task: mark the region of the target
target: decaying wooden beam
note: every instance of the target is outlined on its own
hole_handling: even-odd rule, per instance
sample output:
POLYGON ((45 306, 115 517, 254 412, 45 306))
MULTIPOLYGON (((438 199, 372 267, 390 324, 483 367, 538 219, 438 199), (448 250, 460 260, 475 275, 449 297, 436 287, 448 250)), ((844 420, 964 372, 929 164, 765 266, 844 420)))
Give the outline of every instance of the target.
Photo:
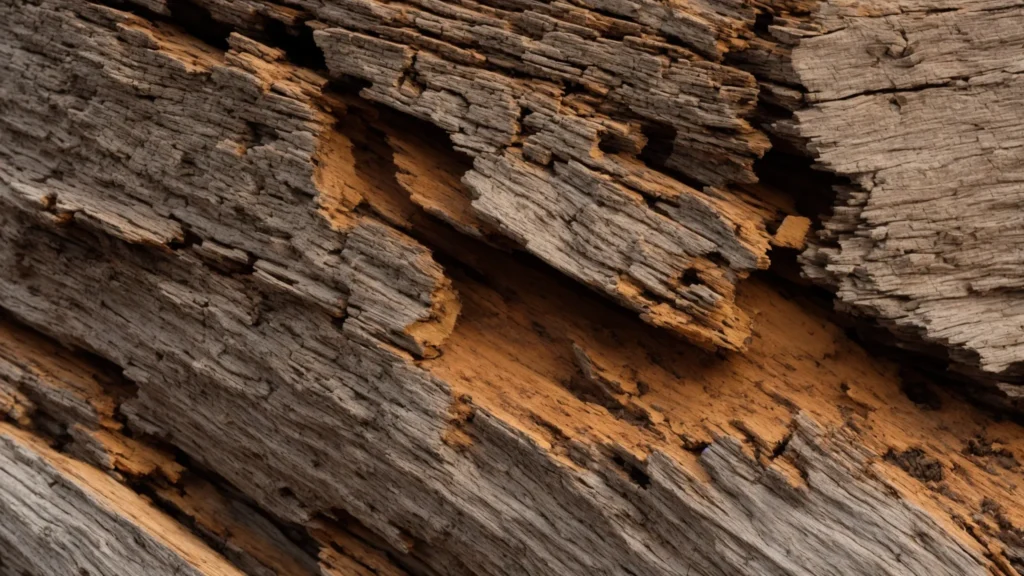
POLYGON ((120 404, 131 397, 117 368, 64 347, 5 318, 0 321, 0 405, 9 423, 0 423, 0 457, 4 462, 0 506, 5 521, 0 529, 0 573, 24 574, 238 574, 292 576, 380 575, 401 576, 407 573, 390 559, 391 551, 354 519, 334 512, 298 528, 282 527, 229 487, 215 485, 201 473, 178 462, 173 454, 150 437, 135 435, 123 426, 120 404), (296 530, 307 534, 305 541, 293 541, 296 530))
POLYGON ((841 308, 876 319, 912 346, 930 345, 951 359, 954 369, 998 387, 1003 403, 1019 408, 1024 347, 1024 302, 1018 297, 1024 272, 1022 210, 1024 206, 1022 72, 1020 44, 1024 37, 1024 8, 1014 2, 809 3, 795 7, 781 3, 770 8, 774 20, 750 58, 761 77, 799 89, 792 119, 780 121, 774 129, 797 141, 822 169, 843 177, 834 211, 805 257, 806 275, 836 290, 841 308))
MULTIPOLYGON (((933 87, 942 66, 892 81, 876 69, 831 83, 826 76, 862 66, 857 46, 897 21, 926 36, 953 16, 844 6, 623 3, 303 1, 284 6, 261 0, 111 3, 2 0, 0 17, 0 306, 14 319, 0 324, 0 458, 6 458, 0 506, 14 527, 0 536, 10 550, 0 571, 54 573, 436 574, 445 575, 1019 574, 1024 568, 1024 509, 1019 507, 1024 431, 851 341, 818 301, 765 274, 768 250, 802 250, 812 223, 780 192, 754 182, 770 136, 848 179, 845 197, 864 202, 832 216, 804 258, 809 275, 840 285, 840 300, 884 278, 859 263, 834 267, 864 240, 894 242, 920 229, 897 200, 937 189, 942 175, 912 176, 938 157, 996 167, 974 191, 986 210, 1013 196, 1013 122, 1012 61, 994 46, 965 45, 930 57, 1003 70, 993 82, 933 87), (853 127, 854 117, 893 97, 906 120, 853 127), (32 531, 37 511, 53 508, 73 534, 32 531), (865 228, 876 211, 901 222, 883 237, 865 228), (945 138, 929 151, 910 149, 926 125, 945 138), (999 160, 966 152, 992 136, 999 160), (208 10, 207 30, 181 13, 208 10), (92 538, 124 544, 108 553, 90 544, 92 538), (309 49, 322 56, 323 69, 305 67, 309 49), (96 495, 117 492, 116 507, 96 495)), ((972 236, 938 273, 955 275, 958 264, 994 297, 1009 299, 1015 271, 972 256, 984 236, 972 236)), ((1014 7, 963 7, 965 29, 1004 30, 983 19, 1014 7)), ((922 273, 912 256, 900 281, 922 273)), ((972 291, 955 311, 971 310, 972 291)), ((883 258, 877 270, 902 270, 883 258)))
POLYGON ((316 19, 314 37, 332 75, 353 76, 371 83, 360 95, 432 122, 448 131, 455 146, 475 159, 464 179, 478 214, 516 242, 566 274, 614 297, 652 324, 678 331, 703 346, 741 348, 749 334, 748 315, 734 306, 734 284, 752 270, 765 267, 768 236, 764 224, 774 214, 726 185, 756 180, 752 162, 767 150, 767 138, 746 121, 756 102, 756 83, 751 75, 718 62, 727 44, 739 41, 745 19, 752 21, 754 11, 700 3, 672 10, 651 1, 626 10, 612 3, 581 4, 504 3, 449 6, 438 3, 366 2, 308 3, 303 4, 316 19), (637 158, 657 146, 668 147, 664 165, 700 182, 696 189, 651 169, 637 158))
MULTIPOLYGON (((741 44, 754 10, 701 2, 684 11, 649 2, 623 12, 613 3, 582 5, 528 3, 447 5, 440 3, 304 2, 299 20, 310 29, 332 77, 354 78, 371 83, 360 95, 433 123, 449 132, 456 148, 474 159, 464 178, 476 217, 566 274, 618 300, 651 323, 680 333, 702 346, 741 349, 750 332, 748 315, 734 305, 735 285, 752 271, 768 266, 766 223, 778 218, 775 209, 728 185, 756 181, 752 163, 768 149, 767 137, 748 123, 757 101, 757 85, 752 75, 719 62, 730 45, 741 44), (694 179, 692 187, 647 166, 641 156, 665 156, 656 163, 694 179)), ((271 2, 198 2, 214 18, 256 32, 272 19, 294 27, 296 16, 280 17, 271 2)), ((166 5, 146 7, 169 12, 166 5)))
POLYGON ((0 423, 0 511, 3 521, 0 525, 0 570, 5 574, 78 574, 119 575, 129 573, 239 576, 243 573, 203 544, 192 534, 133 492, 99 470, 55 452, 41 442, 7 424, 0 423))

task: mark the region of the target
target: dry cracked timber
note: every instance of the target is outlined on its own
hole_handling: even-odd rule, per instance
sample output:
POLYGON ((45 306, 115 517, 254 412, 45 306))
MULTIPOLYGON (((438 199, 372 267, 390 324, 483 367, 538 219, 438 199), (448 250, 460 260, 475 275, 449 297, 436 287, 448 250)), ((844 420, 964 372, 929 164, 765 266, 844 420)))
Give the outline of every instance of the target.
MULTIPOLYGON (((995 401, 1017 405, 1023 357, 1021 287, 1021 34, 1024 6, 1015 1, 729 2, 543 2, 522 1, 460 2, 356 0, 296 1, 287 7, 260 1, 202 0, 197 4, 222 22, 250 31, 310 28, 332 76, 358 78, 369 84, 361 95, 439 125, 475 161, 465 177, 475 215, 564 273, 611 296, 654 325, 671 329, 704 346, 741 349, 750 332, 748 313, 735 305, 735 284, 766 263, 767 246, 787 207, 757 183, 756 162, 775 141, 815 160, 816 167, 840 177, 836 206, 805 257, 805 274, 837 292, 840 308, 869 318, 891 330, 903 345, 936 353, 956 371, 985 384, 995 401), (660 168, 670 169, 677 178, 663 178, 660 168)), ((149 8, 170 13, 170 3, 144 2, 149 8)))
POLYGON ((135 435, 125 426, 118 407, 133 391, 114 366, 70 350, 4 318, 0 323, 0 408, 8 421, 0 424, 0 457, 3 479, 0 483, 0 508, 5 522, 0 527, 0 572, 7 574, 160 574, 235 575, 403 576, 407 573, 389 558, 390 551, 351 518, 334 512, 299 528, 276 523, 208 471, 182 465, 169 448, 152 438, 135 435))
MULTIPOLYGON (((0 307, 63 345, 5 323, 1 400, 10 421, 2 430, 4 530, 1 574, 125 573, 376 574, 1014 574, 1024 568, 1019 493, 1024 431, 935 390, 922 405, 904 395, 897 368, 851 342, 818 305, 761 276, 738 282, 767 263, 768 244, 798 247, 805 227, 779 192, 756 183, 755 160, 768 147, 757 90, 806 105, 812 94, 754 69, 790 71, 797 53, 766 41, 756 13, 784 8, 699 4, 669 10, 660 4, 552 6, 200 3, 230 34, 211 45, 170 22, 182 5, 147 2, 138 9, 64 0, 2 2, 0 51, 0 307), (271 42, 276 26, 295 36, 307 25, 328 69, 299 67, 299 50, 271 42), (358 97, 329 82, 331 74, 368 81, 358 97), (671 333, 697 344, 744 352, 702 352, 671 333), (66 538, 43 523, 76 527, 66 538)), ((800 148, 804 120, 819 110, 811 104, 771 134, 800 148)))
POLYGON ((824 3, 812 6, 778 6, 752 59, 757 74, 775 88, 775 104, 791 111, 793 117, 775 122, 771 130, 815 158, 821 168, 842 177, 834 210, 804 256, 806 275, 835 290, 842 309, 872 318, 892 331, 909 347, 929 348, 948 358, 955 370, 987 383, 995 400, 1020 408, 1024 352, 1024 301, 1020 297, 1024 265, 1024 172, 1024 130, 1024 58, 1019 47, 1024 39, 1024 6, 1017 2, 939 2, 824 3))

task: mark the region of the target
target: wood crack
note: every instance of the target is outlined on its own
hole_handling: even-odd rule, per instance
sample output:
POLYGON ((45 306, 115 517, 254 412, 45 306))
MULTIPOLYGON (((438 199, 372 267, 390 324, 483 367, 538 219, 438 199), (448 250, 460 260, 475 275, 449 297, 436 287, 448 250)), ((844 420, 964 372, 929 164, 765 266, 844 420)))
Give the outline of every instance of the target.
MULTIPOLYGON (((316 572, 476 575, 757 573, 984 574, 1013 560, 1015 527, 1024 525, 1010 487, 1024 471, 988 462, 1024 450, 1020 426, 947 398, 928 411, 904 396, 896 369, 850 340, 812 300, 790 295, 763 274, 768 247, 800 246, 793 197, 754 182, 753 162, 767 147, 767 137, 750 125, 758 98, 754 77, 720 55, 758 45, 753 10, 699 2, 669 13, 657 2, 634 6, 635 29, 607 17, 621 5, 502 8, 506 4, 313 3, 295 10, 264 2, 195 0, 231 30, 225 51, 212 48, 178 28, 99 5, 63 0, 0 4, 0 205, 0 305, 20 320, 112 361, 138 388, 118 410, 133 435, 167 441, 194 470, 209 469, 224 481, 145 485, 240 563, 295 562, 316 572), (272 21, 311 29, 336 82, 289 59, 316 61, 309 44, 287 51, 241 33, 272 21), (673 162, 700 190, 643 163, 660 126, 671 126, 673 162), (524 48, 490 65, 458 64, 484 32, 524 48), (943 477, 934 490, 884 458, 920 463, 915 448, 936 461, 943 477), (981 510, 992 527, 985 541, 1008 550, 995 555, 961 522, 981 510), (964 454, 964 439, 1000 438, 991 455, 964 454), (433 32, 400 40, 412 15, 433 32), (360 96, 339 92, 347 73, 361 78, 360 96), (241 503, 249 522, 218 523, 241 503), (266 528, 255 546, 242 546, 254 525, 266 528), (462 33, 462 44, 439 45, 436 38, 462 33), (54 209, 75 211, 73 221, 55 221, 54 209), (288 538, 291 526, 304 527, 311 538, 288 538), (229 484, 245 497, 218 497, 229 484), (419 117, 416 123, 370 102, 419 117), (686 342, 745 352, 707 351, 686 342)), ((871 218, 856 172, 842 170, 835 129, 815 138, 817 160, 848 177, 847 206, 871 218)), ((846 116, 855 99, 797 110, 801 129, 846 116)), ((52 559, 57 574, 81 567, 64 556, 25 553, 24 539, 0 533, 23 565, 52 559)), ((11 393, 0 399, 11 420, 26 422, 33 397, 11 393)), ((901 118, 928 104, 908 96, 901 118)), ((874 189, 887 187, 884 170, 872 170, 874 189)), ((137 465, 139 451, 114 454, 137 465)))

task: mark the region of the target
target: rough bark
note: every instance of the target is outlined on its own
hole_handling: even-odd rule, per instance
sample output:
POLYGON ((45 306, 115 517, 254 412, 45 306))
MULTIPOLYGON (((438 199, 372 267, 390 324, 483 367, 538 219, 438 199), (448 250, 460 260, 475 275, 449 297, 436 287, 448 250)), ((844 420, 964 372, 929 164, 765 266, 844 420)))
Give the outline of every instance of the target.
POLYGON ((21 575, 66 574, 180 574, 333 576, 374 574, 396 576, 407 574, 388 557, 390 550, 349 516, 311 520, 302 540, 295 537, 303 530, 280 525, 208 471, 181 464, 165 444, 125 428, 119 404, 131 397, 130 388, 115 367, 65 347, 5 319, 0 320, 0 407, 9 423, 0 423, 0 453, 4 463, 0 505, 5 520, 0 533, 0 573, 21 575))
POLYGON ((1022 74, 1021 43, 1024 38, 1024 8, 1016 2, 799 3, 771 7, 775 17, 749 58, 760 77, 788 86, 790 95, 780 103, 794 111, 792 118, 778 122, 773 129, 815 158, 818 167, 843 178, 834 210, 804 258, 806 275, 834 289, 842 309, 874 318, 911 346, 946 354, 956 370, 995 386, 1004 404, 1020 408, 1024 343, 1024 306, 1020 297, 1023 270, 1021 210, 1024 206, 1022 74))
POLYGON ((3 476, 0 482, 0 508, 4 521, 0 527, 0 570, 8 574, 86 574, 119 575, 127 573, 209 575, 233 576, 243 574, 221 557, 200 543, 197 538, 133 492, 95 469, 56 453, 44 445, 5 424, 0 424, 0 462, 3 476))
MULTIPOLYGON (((37 478, 68 476, 59 465, 84 469, 133 499, 142 493, 219 551, 210 558, 245 574, 1013 574, 1024 565, 1019 497, 1024 430, 921 383, 902 382, 897 368, 851 341, 818 304, 766 276, 738 281, 767 263, 767 247, 800 248, 809 225, 777 191, 755 184, 754 161, 767 148, 767 136, 752 126, 757 89, 796 66, 792 52, 759 36, 754 8, 703 2, 669 10, 659 3, 511 6, 460 4, 201 2, 225 36, 200 41, 174 3, 148 2, 119 8, 72 0, 0 0, 0 308, 77 352, 5 323, 0 331, 0 403, 10 420, 62 452, 3 427, 13 480, 0 482, 0 506, 21 502, 37 478), (274 26, 295 27, 313 17, 314 45, 271 47, 274 26), (660 162, 643 153, 648 138, 667 129, 674 146, 660 162), (327 76, 351 75, 371 83, 355 96, 327 76), (302 67, 308 49, 322 50, 327 71, 302 67)), ((40 493, 38 507, 70 502, 82 536, 42 540, 5 535, 14 567, 73 574, 92 560, 129 574, 140 561, 155 573, 198 568, 179 546, 192 535, 92 559, 73 554, 88 538, 154 532, 132 515, 99 501, 97 486, 72 479, 75 492, 40 493), (42 567, 38 546, 60 550, 64 564, 42 567)), ((841 123, 842 114, 810 108, 776 131, 799 145, 814 111, 841 123)), ((22 526, 34 519, 24 506, 4 512, 22 526)), ((810 102, 778 81, 774 94, 810 102)))

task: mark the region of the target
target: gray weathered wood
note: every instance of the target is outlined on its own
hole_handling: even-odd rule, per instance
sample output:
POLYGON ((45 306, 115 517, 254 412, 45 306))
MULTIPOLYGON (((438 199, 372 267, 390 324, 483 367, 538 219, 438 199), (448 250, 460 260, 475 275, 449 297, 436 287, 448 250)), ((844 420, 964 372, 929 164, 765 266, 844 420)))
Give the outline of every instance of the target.
POLYGON ((0 422, 0 535, 0 573, 18 575, 90 574, 108 576, 122 576, 126 574, 239 576, 243 574, 181 526, 138 495, 97 470, 53 451, 24 433, 0 422))
POLYGON ((813 4, 809 14, 793 15, 780 3, 775 25, 769 28, 773 58, 759 59, 756 69, 804 92, 793 118, 777 125, 778 131, 797 138, 821 168, 849 180, 839 191, 834 212, 804 258, 806 275, 834 288, 844 309, 876 319, 911 345, 936 344, 950 356, 955 369, 998 385, 1010 407, 1020 404, 1020 371, 1024 357, 1024 301, 1020 297, 1024 267, 1024 176, 1020 170, 1024 156, 1024 58, 1020 47, 1024 37, 1024 9, 1012 2, 946 2, 872 2, 864 5, 841 2, 813 4))
MULTIPOLYGON (((332 521, 349 515, 366 526, 387 550, 413 573, 457 575, 1005 574, 1024 563, 1016 488, 1024 479, 1015 454, 1024 453, 1024 430, 952 401, 927 411, 902 394, 896 369, 852 343, 812 302, 790 298, 765 280, 736 281, 763 265, 776 209, 740 190, 766 140, 745 119, 753 112, 754 76, 720 60, 725 50, 755 49, 752 9, 703 2, 670 11, 660 4, 563 6, 501 12, 506 19, 573 30, 515 37, 493 6, 430 3, 428 8, 335 2, 307 6, 318 18, 316 37, 334 74, 356 65, 373 84, 362 95, 439 124, 474 162, 462 188, 450 174, 423 169, 431 155, 401 142, 402 120, 330 90, 327 78, 289 62, 285 53, 236 31, 224 51, 204 44, 178 28, 89 2, 4 0, 0 16, 0 305, 23 323, 120 366, 132 392, 114 404, 133 437, 159 437, 248 497, 263 542, 282 542, 271 517, 290 523, 320 543, 322 573, 365 553, 329 558, 352 534, 333 534, 332 521), (677 122, 675 167, 712 185, 699 191, 638 161, 643 123, 660 82, 686 93, 658 122, 677 122), (398 9, 415 26, 446 25, 433 34, 488 31, 533 49, 491 69, 430 36, 376 22, 398 9), (604 101, 563 92, 562 77, 539 79, 557 47, 577 61, 633 55, 636 69, 590 74, 612 84, 604 101), (701 344, 748 350, 733 354, 701 352, 657 327, 668 327, 701 344), (507 254, 495 234, 515 239, 547 264, 507 254), (648 82, 644 98, 616 89, 648 82), (708 132, 716 137, 710 151, 698 145, 708 132), (640 32, 656 45, 632 47, 640 32), (627 311, 584 287, 612 295, 627 311)), ((105 429, 90 386, 52 385, 24 373, 34 355, 9 346, 0 406, 24 427, 51 420, 60 426, 105 429), (64 403, 49 400, 71 386, 64 403)), ((175 504, 204 534, 220 530, 202 511, 215 496, 175 504)), ((273 564, 227 538, 231 558, 254 573, 273 564)), ((788 54, 748 54, 737 66, 786 69, 788 54)), ((774 239, 777 245, 799 246, 793 218, 774 239)), ((97 449, 72 452, 123 476, 97 449)), ((779 101, 798 101, 780 83, 779 101)), ((161 495, 166 504, 190 489, 161 495)), ((402 573, 384 562, 376 572, 402 573)))

